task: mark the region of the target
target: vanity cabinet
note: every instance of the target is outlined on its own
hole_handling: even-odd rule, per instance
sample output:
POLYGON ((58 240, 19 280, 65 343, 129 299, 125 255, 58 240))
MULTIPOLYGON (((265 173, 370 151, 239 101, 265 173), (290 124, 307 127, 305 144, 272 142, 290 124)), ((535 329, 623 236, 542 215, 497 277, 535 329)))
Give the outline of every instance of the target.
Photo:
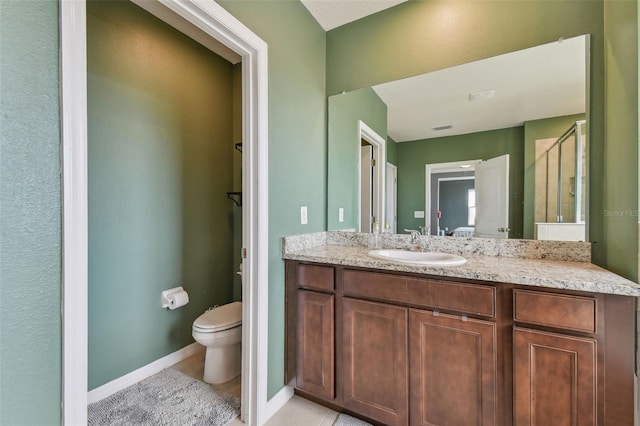
POLYGON ((335 317, 334 271, 332 266, 301 264, 288 271, 287 281, 291 284, 287 295, 288 323, 295 322, 295 345, 288 353, 289 358, 287 375, 292 377, 296 384, 296 388, 328 400, 333 400, 335 396, 335 317))
POLYGON ((411 309, 409 316, 410 332, 410 346, 411 396, 410 400, 412 425, 498 425, 496 408, 497 400, 497 379, 496 324, 490 321, 473 319, 428 311, 411 309))
POLYGON ((514 425, 596 425, 597 397, 596 376, 597 356, 595 339, 576 337, 527 329, 514 328, 514 425))
POLYGON ((635 299, 631 297, 532 287, 341 266, 286 261, 286 308, 287 322, 286 345, 287 382, 301 395, 340 411, 346 411, 378 424, 391 425, 593 425, 618 426, 634 424, 634 377, 635 299))
POLYGON ((537 291, 514 290, 514 321, 516 325, 513 332, 514 348, 514 425, 597 425, 598 392, 597 385, 598 358, 596 334, 597 308, 597 298, 559 294, 537 291))
POLYGON ((335 374, 334 361, 335 357, 334 316, 334 298, 333 294, 328 294, 305 290, 300 290, 298 294, 298 321, 297 334, 299 342, 297 353, 297 367, 296 382, 298 388, 323 398, 333 399, 335 395, 335 374))
POLYGON ((407 352, 408 334, 408 308, 348 298, 343 298, 342 303, 342 338, 341 351, 343 371, 343 406, 347 409, 359 413, 388 425, 406 425, 408 421, 408 356, 407 352))

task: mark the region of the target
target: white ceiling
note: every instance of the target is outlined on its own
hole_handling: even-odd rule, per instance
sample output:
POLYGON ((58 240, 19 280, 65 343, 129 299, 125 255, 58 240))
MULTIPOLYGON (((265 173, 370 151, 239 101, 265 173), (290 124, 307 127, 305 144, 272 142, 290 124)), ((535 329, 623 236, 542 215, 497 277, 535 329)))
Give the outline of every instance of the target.
POLYGON ((474 62, 372 87, 388 107, 388 134, 397 142, 425 139, 520 126, 526 121, 580 113, 585 113, 586 97, 586 82, 585 35, 474 62), (469 101, 469 94, 495 89, 494 97, 469 101), (451 125, 452 129, 437 131, 432 128, 451 125))
POLYGON ((325 31, 327 31, 378 12, 404 2, 408 0, 301 0, 304 5, 319 23, 325 31))

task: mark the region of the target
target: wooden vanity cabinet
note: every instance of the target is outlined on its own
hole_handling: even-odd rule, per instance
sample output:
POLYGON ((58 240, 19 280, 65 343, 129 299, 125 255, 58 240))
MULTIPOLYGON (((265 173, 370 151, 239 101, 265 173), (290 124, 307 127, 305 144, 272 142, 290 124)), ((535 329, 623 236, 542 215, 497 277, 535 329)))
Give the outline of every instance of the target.
POLYGON ((411 424, 423 426, 440 425, 499 425, 497 409, 497 371, 496 324, 490 321, 464 318, 430 311, 410 309, 410 365, 411 377, 410 388, 411 424))
POLYGON ((291 336, 287 336, 287 382, 294 382, 297 389, 327 400, 333 400, 335 396, 335 315, 334 270, 332 266, 301 265, 286 269, 287 281, 292 281, 296 284, 287 289, 286 297, 287 307, 287 322, 291 325, 295 324, 295 333, 291 336))
POLYGON ((614 295, 567 292, 549 289, 533 290, 516 287, 513 291, 513 363, 514 391, 513 417, 515 426, 578 425, 600 425, 617 426, 634 424, 634 319, 635 303, 634 298, 614 295))
POLYGON ((375 423, 387 425, 503 425, 507 426, 590 425, 619 426, 634 424, 634 376, 635 298, 631 297, 527 287, 502 283, 488 283, 346 267, 286 261, 287 287, 287 380, 299 393, 338 410, 360 415, 375 423))
POLYGON ((408 321, 408 308, 348 298, 342 298, 342 342, 341 346, 342 370, 343 406, 347 409, 388 425, 408 425, 408 321))
POLYGON ((335 373, 334 362, 335 358, 334 309, 335 295, 305 290, 299 290, 298 295, 298 325, 297 335, 299 340, 297 354, 297 367, 296 382, 298 388, 326 399, 333 399, 335 395, 335 373))

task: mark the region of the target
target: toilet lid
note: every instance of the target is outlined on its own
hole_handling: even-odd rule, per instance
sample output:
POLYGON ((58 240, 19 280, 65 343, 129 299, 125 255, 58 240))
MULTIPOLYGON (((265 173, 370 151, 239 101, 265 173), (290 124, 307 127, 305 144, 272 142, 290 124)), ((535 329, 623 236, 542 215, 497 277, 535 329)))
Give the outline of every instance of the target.
POLYGON ((193 324, 193 329, 197 331, 211 332, 220 331, 235 327, 241 324, 242 318, 242 306, 241 302, 233 302, 207 311, 198 317, 193 324))

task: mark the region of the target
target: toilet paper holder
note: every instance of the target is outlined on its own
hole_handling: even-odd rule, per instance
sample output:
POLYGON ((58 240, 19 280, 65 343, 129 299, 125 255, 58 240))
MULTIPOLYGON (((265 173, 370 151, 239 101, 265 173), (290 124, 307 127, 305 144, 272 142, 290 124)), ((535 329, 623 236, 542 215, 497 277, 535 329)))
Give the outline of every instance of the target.
MULTIPOLYGON (((175 297, 177 294, 184 293, 186 294, 182 286, 172 288, 161 292, 161 307, 163 308, 176 309, 175 302, 176 301, 175 297)), ((188 303, 188 298, 187 301, 188 303)))

